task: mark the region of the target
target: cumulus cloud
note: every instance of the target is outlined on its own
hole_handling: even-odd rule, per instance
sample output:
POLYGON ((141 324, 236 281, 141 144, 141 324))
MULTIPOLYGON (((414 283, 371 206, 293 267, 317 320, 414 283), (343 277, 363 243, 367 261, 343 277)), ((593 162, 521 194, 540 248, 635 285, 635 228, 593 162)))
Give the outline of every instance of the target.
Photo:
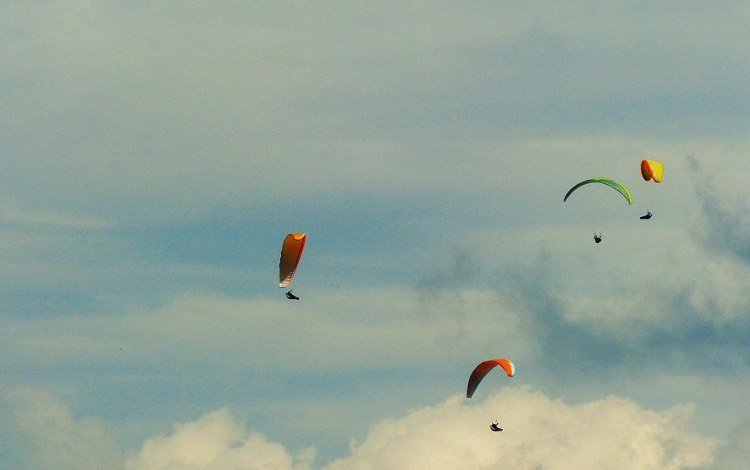
POLYGON ((104 421, 92 418, 75 419, 67 406, 59 402, 46 391, 28 387, 8 389, 3 393, 0 408, 0 466, 7 469, 18 470, 96 470, 108 469, 115 470, 121 468, 121 455, 104 421))
POLYGON ((518 318, 524 320, 524 327, 518 330, 539 348, 539 357, 578 363, 586 375, 594 370, 605 375, 633 369, 633 364, 649 364, 650 369, 692 371, 697 360, 711 365, 711 373, 732 374, 750 367, 747 340, 750 336, 750 320, 746 314, 750 301, 747 279, 750 274, 750 266, 738 258, 706 250, 684 233, 671 233, 671 246, 663 245, 667 240, 652 241, 659 248, 652 251, 643 259, 651 265, 646 271, 626 258, 612 257, 612 264, 602 257, 589 260, 586 270, 576 267, 560 268, 562 255, 543 254, 525 266, 508 267, 497 290, 499 297, 516 311, 518 318), (588 284, 606 287, 589 290, 579 279, 588 278, 588 284), (659 356, 658 364, 649 360, 659 356))
MULTIPOLYGON (((579 404, 571 404, 525 387, 505 387, 493 392, 493 384, 488 382, 472 401, 456 395, 436 405, 411 410, 404 417, 387 419, 375 425, 362 442, 351 441, 349 456, 314 467, 316 448, 310 445, 293 455, 282 443, 272 442, 260 432, 252 430, 225 408, 206 413, 195 421, 176 424, 171 434, 151 437, 127 459, 112 445, 106 425, 92 418, 75 419, 67 407, 43 391, 27 389, 5 395, 0 463, 12 470, 76 469, 175 470, 312 470, 344 470, 428 468, 432 470, 473 469, 563 470, 640 469, 678 470, 710 466, 718 443, 716 439, 700 435, 690 428, 693 405, 679 405, 664 411, 645 409, 625 398, 613 396, 579 404), (492 433, 488 425, 497 418, 505 431, 492 433)), ((722 460, 720 470, 739 468, 733 465, 739 453, 732 451, 722 460)), ((737 432, 735 447, 747 441, 747 432, 737 432)))
POLYGON ((680 406, 661 412, 644 409, 624 398, 615 397, 574 405, 522 387, 503 388, 481 402, 469 404, 460 396, 450 398, 440 405, 413 410, 404 418, 385 421, 376 426, 363 443, 353 443, 350 456, 331 463, 325 470, 405 468, 426 468, 441 470, 465 468, 482 469, 514 468, 520 470, 548 469, 552 470, 575 469, 681 469, 694 468, 709 463, 717 441, 693 433, 688 426, 692 410, 692 406, 680 406), (502 433, 492 433, 487 426, 496 418, 505 429, 502 433))
POLYGON ((250 432, 230 414, 226 408, 206 414, 197 421, 176 425, 171 435, 154 437, 146 441, 140 453, 127 463, 126 470, 249 470, 273 468, 279 470, 308 470, 315 455, 314 449, 310 448, 304 450, 297 459, 293 458, 281 444, 269 442, 266 437, 256 432, 250 432))

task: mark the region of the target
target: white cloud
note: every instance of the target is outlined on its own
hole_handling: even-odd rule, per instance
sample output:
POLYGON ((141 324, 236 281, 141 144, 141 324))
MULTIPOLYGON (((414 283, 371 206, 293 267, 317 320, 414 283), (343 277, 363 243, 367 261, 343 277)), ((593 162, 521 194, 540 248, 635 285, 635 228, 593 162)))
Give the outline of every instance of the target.
POLYGON ((281 444, 269 442, 263 435, 255 432, 248 433, 244 426, 231 416, 227 408, 207 413, 197 421, 176 425, 172 435, 154 437, 146 441, 140 453, 127 463, 127 470, 248 470, 272 468, 278 470, 306 470, 314 457, 314 449, 306 449, 299 456, 303 461, 296 461, 281 444))
POLYGON ((0 428, 3 439, 2 445, 7 451, 0 454, 0 464, 4 463, 14 470, 115 470, 120 467, 121 456, 105 423, 98 419, 91 418, 75 419, 69 409, 45 391, 28 387, 22 387, 4 391, 2 398, 0 428))
MULTIPOLYGON (((506 387, 494 392, 489 382, 472 401, 456 395, 437 405, 410 410, 404 417, 387 419, 375 425, 362 443, 352 442, 349 455, 323 465, 322 470, 429 468, 433 470, 471 469, 564 470, 600 470, 604 469, 677 470, 710 466, 718 443, 716 439, 698 434, 690 428, 693 405, 679 405, 664 411, 644 409, 628 399, 614 396, 578 404, 570 404, 525 387, 506 387), (505 431, 498 433, 489 431, 489 424, 497 418, 505 431)), ((176 424, 171 434, 151 437, 126 460, 112 443, 107 427, 95 418, 74 419, 69 409, 42 390, 23 389, 5 395, 4 406, 7 418, 0 422, 4 448, 14 446, 10 457, 0 456, 14 470, 74 469, 181 470, 310 470, 316 458, 316 448, 310 445, 293 455, 284 446, 247 427, 226 408, 207 413, 195 421, 176 424)), ((734 444, 720 462, 720 470, 734 470, 741 445, 747 441, 747 432, 737 432, 734 444)), ((351 426, 359 425, 355 416, 351 426)))
POLYGON ((115 361, 172 364, 193 363, 196 357, 207 359, 224 368, 260 371, 276 370, 330 372, 366 368, 391 367, 417 363, 434 365, 457 355, 474 354, 477 349, 488 354, 499 337, 504 338, 505 349, 526 350, 528 338, 519 332, 518 313, 509 309, 497 293, 487 288, 427 293, 427 299, 420 300, 415 290, 401 287, 320 291, 298 303, 287 302, 279 292, 278 298, 236 299, 224 296, 196 295, 181 296, 155 310, 138 311, 120 316, 97 316, 77 315, 28 319, 0 319, 0 352, 24 351, 24 358, 49 367, 71 362, 90 365, 105 365, 115 361))
POLYGON ((376 426, 364 442, 352 445, 352 455, 332 463, 325 470, 427 468, 433 470, 464 469, 503 469, 532 470, 542 468, 552 470, 650 469, 669 470, 696 468, 709 462, 717 441, 691 432, 689 425, 692 406, 680 406, 661 412, 644 409, 624 398, 613 397, 576 405, 571 405, 525 388, 505 388, 489 397, 484 401, 468 403, 460 397, 453 397, 440 405, 412 411, 403 419, 385 421, 376 426), (505 429, 502 433, 492 433, 487 426, 496 418, 505 429))

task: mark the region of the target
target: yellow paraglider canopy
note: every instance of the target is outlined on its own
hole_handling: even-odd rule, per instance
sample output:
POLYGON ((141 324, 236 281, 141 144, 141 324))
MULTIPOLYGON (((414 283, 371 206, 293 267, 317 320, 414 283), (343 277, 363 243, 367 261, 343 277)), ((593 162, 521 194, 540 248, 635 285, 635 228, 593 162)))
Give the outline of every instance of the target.
POLYGON ((641 170, 642 176, 645 181, 649 181, 653 179, 653 181, 657 183, 661 182, 663 174, 663 163, 653 160, 644 159, 641 163, 641 170))

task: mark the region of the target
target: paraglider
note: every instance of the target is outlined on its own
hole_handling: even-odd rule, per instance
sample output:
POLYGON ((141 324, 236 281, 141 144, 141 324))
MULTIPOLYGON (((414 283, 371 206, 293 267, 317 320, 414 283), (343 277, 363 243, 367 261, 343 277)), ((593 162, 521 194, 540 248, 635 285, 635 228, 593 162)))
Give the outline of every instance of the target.
MULTIPOLYGON (((608 178, 597 177, 585 180, 573 186, 566 194, 564 198, 564 203, 569 198, 571 194, 581 187, 588 184, 595 183, 603 184, 612 188, 619 192, 628 202, 628 204, 632 205, 633 201, 632 195, 627 188, 620 183, 612 179, 608 178)), ((594 239, 597 244, 602 241, 602 236, 595 233, 594 235, 594 239)))
POLYGON ((299 300, 299 297, 293 294, 292 295, 292 290, 290 290, 285 294, 287 299, 292 300, 299 300))
MULTIPOLYGON (((645 159, 641 161, 641 174, 645 182, 653 181, 656 183, 660 183, 663 175, 663 163, 653 160, 645 159)), ((652 213, 649 210, 646 215, 639 217, 643 220, 647 220, 652 217, 652 213)))
POLYGON ((499 423, 496 421, 490 425, 490 429, 494 432, 503 431, 503 429, 499 427, 499 423))
POLYGON ((467 398, 471 398, 473 395, 479 384, 488 373, 497 366, 500 366, 506 373, 508 377, 512 377, 515 372, 515 367, 511 360, 499 358, 497 359, 488 360, 481 363, 474 369, 470 376, 467 386, 467 398))
MULTIPOLYGON (((306 235, 303 233, 289 233, 286 237, 283 243, 279 263, 279 287, 284 288, 289 286, 293 279, 299 263, 306 241, 306 235)), ((300 300, 297 296, 293 295, 290 290, 286 295, 289 300, 300 300)))
POLYGON ((612 179, 598 177, 585 180, 577 184, 570 189, 566 194, 564 198, 564 203, 568 199, 571 194, 579 188, 585 185, 592 183, 600 183, 608 186, 616 190, 627 200, 629 204, 632 204, 633 202, 632 196, 627 188, 620 183, 612 179))

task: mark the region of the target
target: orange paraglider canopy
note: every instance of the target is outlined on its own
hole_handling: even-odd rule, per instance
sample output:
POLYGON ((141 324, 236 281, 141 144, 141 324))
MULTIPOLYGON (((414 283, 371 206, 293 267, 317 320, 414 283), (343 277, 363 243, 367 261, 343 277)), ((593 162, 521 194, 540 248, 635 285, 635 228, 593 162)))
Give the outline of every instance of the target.
POLYGON ((644 159, 641 163, 641 171, 643 179, 646 181, 654 180, 657 183, 661 182, 663 174, 663 164, 657 161, 653 160, 644 159))
POLYGON ((279 264, 279 286, 282 288, 289 286, 294 276, 304 248, 307 236, 303 233, 289 233, 286 237, 283 243, 279 264))
POLYGON ((469 379, 467 387, 467 398, 471 398, 479 384, 482 380, 491 370, 497 366, 503 367, 509 378, 513 376, 515 372, 515 366, 510 360, 499 358, 497 359, 488 360, 479 364, 472 373, 469 379))

